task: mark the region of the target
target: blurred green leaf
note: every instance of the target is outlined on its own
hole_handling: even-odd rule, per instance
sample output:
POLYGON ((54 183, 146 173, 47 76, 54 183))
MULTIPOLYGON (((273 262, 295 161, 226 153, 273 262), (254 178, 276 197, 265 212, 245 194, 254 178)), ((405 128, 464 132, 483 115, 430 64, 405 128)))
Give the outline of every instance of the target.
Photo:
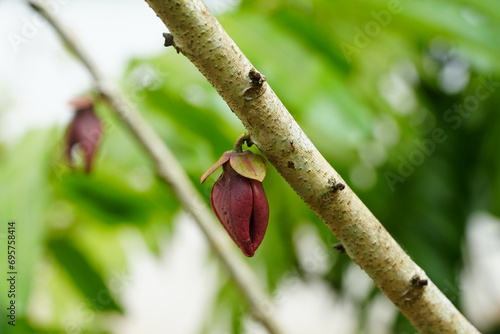
POLYGON ((114 180, 111 176, 95 175, 90 176, 73 173, 65 175, 61 182, 59 189, 66 198, 74 202, 87 214, 107 224, 131 223, 140 224, 146 224, 150 216, 151 210, 155 208, 143 193, 134 190, 117 180, 114 180))
MULTIPOLYGON (((50 169, 50 162, 47 158, 50 151, 54 146, 49 144, 54 140, 54 131, 43 130, 30 132, 19 142, 1 152, 0 159, 1 166, 0 171, 0 223, 0 233, 2 244, 6 246, 8 221, 15 221, 16 261, 15 272, 17 272, 16 279, 16 312, 19 319, 25 318, 36 266, 39 261, 42 244, 42 237, 44 233, 44 214, 52 195, 48 184, 46 175, 50 169)), ((0 325, 0 332, 6 333, 8 327, 5 320, 0 325)), ((2 298, 0 304, 5 311, 8 298, 2 298)), ((2 268, 7 271, 6 261, 2 268)), ((2 282, 2 287, 6 286, 2 282)))
POLYGON ((83 294, 92 308, 97 311, 118 311, 122 312, 121 306, 119 306, 101 276, 87 260, 85 256, 73 245, 72 241, 65 238, 50 239, 47 245, 57 261, 68 274, 73 282, 83 294))

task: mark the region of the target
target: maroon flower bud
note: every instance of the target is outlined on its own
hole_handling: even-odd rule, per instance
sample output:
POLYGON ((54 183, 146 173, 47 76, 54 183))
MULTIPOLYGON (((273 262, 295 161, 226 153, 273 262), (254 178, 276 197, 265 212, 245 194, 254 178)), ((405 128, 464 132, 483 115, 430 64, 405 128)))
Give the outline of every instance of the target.
POLYGON ((246 256, 252 257, 264 238, 269 218, 269 208, 266 196, 261 182, 265 178, 266 165, 263 157, 248 151, 240 153, 233 151, 227 151, 202 177, 201 182, 204 182, 206 178, 222 165, 224 171, 212 188, 211 197, 211 205, 215 214, 229 235, 246 256))
POLYGON ((73 162, 72 151, 77 144, 84 152, 85 168, 86 174, 91 171, 94 156, 103 131, 102 124, 95 114, 93 107, 93 101, 88 97, 80 97, 69 102, 75 109, 75 114, 67 130, 66 147, 66 156, 69 164, 72 166, 73 162))

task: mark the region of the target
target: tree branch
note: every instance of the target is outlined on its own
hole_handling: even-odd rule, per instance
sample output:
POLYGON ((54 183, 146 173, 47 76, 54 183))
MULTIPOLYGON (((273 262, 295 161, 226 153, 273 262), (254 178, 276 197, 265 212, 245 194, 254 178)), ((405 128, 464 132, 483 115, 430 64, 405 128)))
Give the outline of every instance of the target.
POLYGON ((262 77, 235 44, 201 0, 146 0, 172 34, 174 47, 189 59, 209 81, 240 119, 249 132, 252 140, 298 194, 326 224, 342 243, 347 253, 372 279, 380 289, 401 311, 421 333, 479 333, 426 276, 425 272, 414 263, 367 208, 317 150, 267 83, 257 79, 262 77), (427 284, 414 284, 416 277, 427 284))
POLYGON ((45 1, 41 0, 29 0, 30 5, 47 19, 65 43, 92 75, 95 85, 103 99, 110 107, 112 111, 118 115, 152 159, 154 163, 156 171, 162 179, 173 191, 184 209, 192 216, 203 232, 211 247, 241 291, 250 307, 255 318, 265 326, 270 333, 277 334, 283 333, 272 315, 264 310, 270 299, 261 287, 255 274, 241 258, 241 256, 217 222, 175 157, 166 145, 150 126, 119 91, 106 82, 98 67, 93 63, 92 58, 81 45, 77 43, 77 39, 70 36, 69 31, 56 17, 51 14, 45 1))

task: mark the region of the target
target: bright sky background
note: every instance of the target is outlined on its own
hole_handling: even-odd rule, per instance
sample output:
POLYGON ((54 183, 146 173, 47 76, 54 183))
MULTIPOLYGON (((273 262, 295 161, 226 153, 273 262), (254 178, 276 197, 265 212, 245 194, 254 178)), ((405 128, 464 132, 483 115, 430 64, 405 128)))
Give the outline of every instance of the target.
MULTIPOLYGON (((2 98, 0 102, 0 109, 3 113, 0 119, 0 140, 16 138, 28 128, 45 126, 54 122, 63 123, 69 120, 72 111, 66 103, 91 87, 90 77, 86 71, 65 49, 55 35, 53 29, 37 14, 26 5, 27 1, 11 0, 2 0, 0 4, 0 87, 2 98)), ((129 58, 154 54, 160 52, 163 47, 162 32, 167 31, 163 24, 144 1, 124 0, 93 1, 71 0, 52 0, 56 14, 92 53, 108 77, 118 80, 129 58)))

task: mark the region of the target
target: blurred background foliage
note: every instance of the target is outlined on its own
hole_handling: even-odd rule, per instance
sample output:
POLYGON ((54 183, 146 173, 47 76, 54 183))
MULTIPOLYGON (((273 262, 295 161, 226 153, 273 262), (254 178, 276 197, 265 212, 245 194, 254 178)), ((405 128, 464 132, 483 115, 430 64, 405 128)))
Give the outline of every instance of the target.
MULTIPOLYGON (((313 142, 414 260, 426 271, 437 286, 461 308, 459 275, 463 267, 465 231, 468 217, 479 209, 500 217, 500 113, 500 3, 494 0, 381 1, 323 0, 246 0, 218 17, 227 32, 262 73, 313 142), (439 143, 434 136, 436 129, 441 133, 439 143)), ((20 254, 18 333, 62 333, 66 308, 82 302, 99 316, 86 323, 84 332, 105 333, 99 319, 110 312, 124 312, 119 295, 110 288, 108 281, 116 270, 127 271, 124 246, 120 241, 121 232, 132 229, 140 233, 153 252, 158 253, 163 236, 171 234, 174 218, 181 209, 169 189, 155 177, 151 164, 139 146, 102 103, 96 108, 107 129, 91 176, 68 168, 62 156, 64 132, 61 128, 32 131, 13 145, 0 148, 1 213, 18 222, 20 254), (50 324, 41 324, 30 318, 26 305, 37 289, 49 289, 58 311, 50 324), (94 302, 99 293, 105 302, 94 302)), ((170 48, 148 58, 131 60, 121 82, 124 91, 172 149, 207 202, 214 178, 199 186, 199 177, 245 130, 209 84, 187 60, 170 48)), ((352 265, 350 260, 332 249, 337 240, 271 167, 264 184, 271 207, 270 225, 265 240, 254 258, 248 259, 272 294, 286 276, 294 273, 303 280, 322 279, 339 294, 344 294, 346 272, 352 265), (313 226, 328 254, 326 270, 311 273, 301 262, 298 246, 302 230, 313 226)), ((225 274, 221 274, 216 308, 206 311, 213 316, 222 310, 231 313, 233 333, 242 332, 241 320, 248 311, 242 304, 240 294, 225 274)), ((374 286, 359 302, 358 332, 370 333, 364 311, 378 293, 374 286)), ((414 332, 410 324, 399 315, 392 326, 392 333, 414 332)), ((500 322, 481 329, 486 333, 500 333, 500 322)))

